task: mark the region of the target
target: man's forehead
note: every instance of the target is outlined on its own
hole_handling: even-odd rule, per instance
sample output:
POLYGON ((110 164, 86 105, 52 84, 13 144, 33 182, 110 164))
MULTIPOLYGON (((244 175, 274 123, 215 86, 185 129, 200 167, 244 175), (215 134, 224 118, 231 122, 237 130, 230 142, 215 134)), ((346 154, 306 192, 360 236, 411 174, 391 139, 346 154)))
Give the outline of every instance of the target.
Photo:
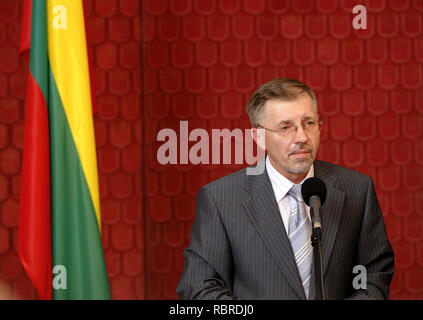
POLYGON ((316 111, 314 107, 311 99, 307 96, 302 96, 298 98, 291 100, 271 99, 267 100, 264 106, 265 111, 275 116, 281 116, 285 115, 287 117, 296 117, 311 116, 311 117, 316 115, 316 111))
POLYGON ((271 98, 267 100, 265 104, 288 104, 305 103, 309 103, 312 105, 313 105, 313 101, 310 96, 306 93, 304 93, 297 96, 298 97, 286 98, 271 98))
POLYGON ((303 122, 309 119, 313 119, 318 117, 314 107, 311 99, 307 100, 302 98, 294 100, 289 101, 283 100, 278 100, 274 99, 266 101, 264 112, 264 117, 262 123, 268 126, 280 126, 284 124, 290 123, 294 123, 303 122))

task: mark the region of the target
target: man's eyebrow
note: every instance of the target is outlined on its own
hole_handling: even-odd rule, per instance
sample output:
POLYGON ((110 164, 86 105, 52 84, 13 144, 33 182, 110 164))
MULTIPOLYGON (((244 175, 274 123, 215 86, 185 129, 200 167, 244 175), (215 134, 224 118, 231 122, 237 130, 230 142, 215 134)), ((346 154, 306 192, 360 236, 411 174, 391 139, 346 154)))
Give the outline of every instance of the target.
POLYGON ((289 120, 281 120, 277 125, 278 127, 282 125, 289 124, 293 124, 293 121, 289 120))
MULTIPOLYGON (((286 124, 291 124, 295 123, 291 120, 281 120, 278 124, 277 122, 277 126, 280 126, 286 124)), ((316 119, 316 116, 312 115, 304 115, 301 120, 303 121, 305 120, 316 119)))

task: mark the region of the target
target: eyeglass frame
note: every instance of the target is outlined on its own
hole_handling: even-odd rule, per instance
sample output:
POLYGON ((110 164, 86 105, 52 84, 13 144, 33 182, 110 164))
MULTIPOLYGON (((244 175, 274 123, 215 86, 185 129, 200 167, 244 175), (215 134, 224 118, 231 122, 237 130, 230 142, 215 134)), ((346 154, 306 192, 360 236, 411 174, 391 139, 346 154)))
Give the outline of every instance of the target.
MULTIPOLYGON (((292 135, 293 132, 297 132, 298 130, 298 125, 296 124, 292 124, 295 129, 294 131, 288 133, 284 133, 279 130, 275 130, 273 129, 267 128, 259 124, 257 124, 257 127, 260 127, 266 130, 268 130, 276 133, 279 135, 284 136, 288 136, 292 135)), ((318 115, 317 119, 310 119, 306 120, 302 123, 302 127, 305 132, 307 132, 305 126, 304 127, 304 122, 312 120, 313 120, 317 121, 314 123, 318 125, 317 126, 318 131, 321 131, 323 126, 323 120, 318 115)))

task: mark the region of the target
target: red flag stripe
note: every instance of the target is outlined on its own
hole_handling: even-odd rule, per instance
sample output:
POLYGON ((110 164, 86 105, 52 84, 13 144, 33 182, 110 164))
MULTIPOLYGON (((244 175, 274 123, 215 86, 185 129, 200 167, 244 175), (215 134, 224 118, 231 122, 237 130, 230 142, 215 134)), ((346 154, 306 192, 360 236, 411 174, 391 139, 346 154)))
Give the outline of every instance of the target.
POLYGON ((19 255, 24 267, 36 288, 40 299, 52 299, 52 267, 51 242, 50 173, 49 129, 48 120, 48 112, 46 102, 41 90, 29 71, 27 82, 27 92, 26 115, 24 138, 24 149, 22 171, 22 184, 20 196, 20 203, 18 249, 19 255))

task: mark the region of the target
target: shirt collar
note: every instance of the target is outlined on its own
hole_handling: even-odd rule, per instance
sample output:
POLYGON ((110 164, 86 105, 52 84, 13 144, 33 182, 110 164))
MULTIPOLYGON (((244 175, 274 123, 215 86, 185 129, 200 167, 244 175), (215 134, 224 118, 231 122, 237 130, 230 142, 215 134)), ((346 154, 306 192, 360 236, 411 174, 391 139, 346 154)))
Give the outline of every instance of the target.
MULTIPOLYGON (((294 183, 278 172, 272 165, 268 156, 266 156, 266 170, 272 185, 275 195, 277 203, 278 202, 283 199, 288 192, 294 184, 294 183)), ((306 179, 310 177, 314 177, 314 165, 312 164, 309 171, 304 179, 300 184, 302 184, 306 179)))

